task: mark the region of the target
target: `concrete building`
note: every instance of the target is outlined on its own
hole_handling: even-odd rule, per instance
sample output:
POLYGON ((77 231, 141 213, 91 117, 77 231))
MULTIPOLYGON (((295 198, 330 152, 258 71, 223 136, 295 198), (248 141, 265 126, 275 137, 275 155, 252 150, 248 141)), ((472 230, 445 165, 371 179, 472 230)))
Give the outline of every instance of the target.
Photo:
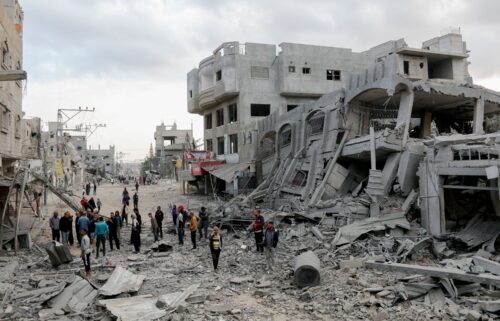
POLYGON ((9 76, 17 71, 22 72, 23 56, 23 39, 22 34, 23 16, 23 12, 17 0, 2 0, 0 3, 0 45, 1 49, 0 54, 0 108, 0 175, 5 175, 12 176, 14 171, 13 165, 17 160, 22 158, 22 120, 23 116, 22 107, 22 84, 20 80, 14 81, 4 81, 16 79, 9 76))
POLYGON ((115 146, 111 145, 108 149, 101 149, 99 145, 97 149, 92 149, 90 145, 86 153, 86 157, 85 160, 87 171, 91 171, 102 176, 111 175, 115 175, 116 164, 115 159, 115 146))
POLYGON ((281 43, 278 48, 274 45, 251 43, 241 44, 237 42, 227 42, 215 49, 212 55, 202 60, 197 68, 187 74, 187 92, 188 112, 204 116, 204 130, 205 148, 217 154, 219 159, 225 159, 231 163, 250 161, 254 159, 256 122, 272 114, 279 115, 295 108, 302 103, 315 101, 324 94, 345 87, 347 76, 351 71, 364 69, 373 61, 368 53, 355 53, 350 49, 289 43, 281 43))
POLYGON ((155 143, 152 162, 152 169, 164 177, 173 175, 174 171, 173 161, 183 159, 184 153, 186 151, 194 150, 193 129, 178 129, 175 121, 173 125, 165 125, 163 122, 161 125, 157 126, 154 135, 155 143))

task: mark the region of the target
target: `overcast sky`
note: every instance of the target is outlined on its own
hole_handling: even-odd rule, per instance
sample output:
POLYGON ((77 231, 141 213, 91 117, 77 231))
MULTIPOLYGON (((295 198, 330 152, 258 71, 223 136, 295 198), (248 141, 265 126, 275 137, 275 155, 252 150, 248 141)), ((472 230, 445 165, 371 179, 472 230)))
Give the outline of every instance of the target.
POLYGON ((470 52, 470 72, 476 83, 500 91, 500 18, 500 1, 421 0, 417 1, 337 1, 331 0, 287 1, 257 0, 244 1, 180 0, 42 0, 20 0, 25 15, 24 26, 24 68, 29 73, 23 108, 27 116, 41 116, 44 121, 55 121, 58 108, 96 107, 96 112, 79 116, 76 122, 106 123, 108 128, 98 129, 88 142, 93 146, 100 144, 102 149, 114 143, 118 151, 126 152, 125 159, 144 159, 153 140, 155 126, 164 121, 167 125, 176 121, 181 128, 189 128, 193 122, 195 137, 202 138, 202 116, 187 114, 186 89, 186 74, 223 42, 230 41, 271 43, 292 42, 351 48, 356 51, 362 51, 385 41, 404 38, 410 46, 419 47, 423 41, 439 35, 448 27, 459 27, 470 52))

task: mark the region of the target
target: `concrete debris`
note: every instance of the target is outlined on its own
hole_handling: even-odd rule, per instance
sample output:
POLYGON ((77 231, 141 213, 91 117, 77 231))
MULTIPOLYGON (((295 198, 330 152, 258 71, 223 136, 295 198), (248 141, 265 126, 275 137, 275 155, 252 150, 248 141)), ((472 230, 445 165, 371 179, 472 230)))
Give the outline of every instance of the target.
POLYGON ((94 300, 97 296, 98 292, 87 280, 82 278, 83 277, 76 276, 74 281, 68 286, 59 294, 55 297, 50 300, 47 304, 51 309, 62 310, 69 312, 75 312, 80 313, 84 311, 94 300))
POLYGON ((99 294, 105 296, 113 296, 118 295, 122 293, 132 293, 136 292, 140 289, 145 278, 145 275, 137 275, 120 266, 117 266, 107 281, 99 290, 99 294))
POLYGON ((321 279, 320 272, 320 261, 314 252, 308 251, 303 253, 295 258, 294 271, 294 275, 295 283, 300 287, 313 286, 319 284, 321 279))
POLYGON ((105 307, 108 310, 121 321, 146 321, 159 319, 165 316, 168 313, 164 310, 157 308, 156 303, 158 299, 150 295, 139 295, 134 297, 103 300, 99 300, 98 304, 105 307))
POLYGON ((57 242, 53 241, 46 249, 47 253, 51 262, 54 267, 71 262, 73 258, 71 254, 67 245, 57 242))

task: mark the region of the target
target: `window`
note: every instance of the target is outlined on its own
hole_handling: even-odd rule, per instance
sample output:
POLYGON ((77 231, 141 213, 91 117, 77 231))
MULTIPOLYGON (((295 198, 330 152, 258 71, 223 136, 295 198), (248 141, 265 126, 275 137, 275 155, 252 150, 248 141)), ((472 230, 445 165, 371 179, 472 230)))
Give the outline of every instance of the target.
POLYGON ((282 131, 279 136, 279 147, 282 148, 291 144, 291 133, 292 135, 291 127, 287 126, 287 128, 282 131))
POLYGON ((269 68, 265 67, 257 66, 251 66, 251 78, 265 79, 269 79, 269 68))
POLYGON ((224 109, 220 109, 216 111, 216 125, 217 127, 225 125, 224 124, 224 109))
POLYGON ((221 70, 218 70, 216 73, 216 81, 220 81, 222 78, 222 74, 221 70))
POLYGON ((232 105, 228 105, 228 111, 229 119, 229 123, 232 123, 237 122, 237 104, 230 104, 232 105))
POLYGON ((287 107, 287 112, 288 112, 296 108, 298 105, 294 104, 288 104, 287 107))
POLYGON ((191 99, 193 96, 193 91, 191 90, 189 90, 189 95, 191 99))
POLYGON ((405 75, 409 75, 409 61, 405 61, 407 60, 403 61, 404 76, 405 75))
POLYGON ((308 67, 303 67, 302 69, 302 73, 305 74, 309 74, 311 73, 311 69, 308 67))
POLYGON ((224 153, 224 137, 218 137, 217 140, 217 154, 219 155, 223 155, 224 153))
POLYGON ((326 72, 326 79, 329 80, 341 80, 341 72, 342 71, 338 70, 327 69, 326 72))
POLYGON ((233 154, 238 153, 238 135, 236 134, 232 134, 234 135, 229 135, 229 154, 233 154))
POLYGON ((206 142, 206 150, 211 151, 212 153, 213 149, 213 140, 211 139, 207 139, 206 142))
POLYGON ((212 117, 212 113, 205 115, 205 129, 212 129, 213 124, 212 117))
POLYGON ((288 69, 289 73, 295 73, 295 66, 288 66, 288 69))
POLYGON ((270 104, 251 104, 251 116, 254 117, 261 117, 268 116, 270 113, 270 104))
POLYGON ((307 176, 308 172, 300 170, 298 170, 295 175, 292 181, 292 185, 302 187, 306 185, 307 181, 307 176))

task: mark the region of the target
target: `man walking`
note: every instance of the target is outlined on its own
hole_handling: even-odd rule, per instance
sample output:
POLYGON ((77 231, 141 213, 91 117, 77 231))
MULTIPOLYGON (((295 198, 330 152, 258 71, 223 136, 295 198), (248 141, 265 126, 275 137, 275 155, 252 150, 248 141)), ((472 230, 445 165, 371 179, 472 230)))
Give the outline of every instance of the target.
POLYGON ((171 214, 173 222, 174 228, 174 233, 177 234, 177 209, 175 204, 174 204, 171 209, 171 214))
POLYGON ((87 234, 87 230, 83 229, 81 233, 81 257, 83 261, 85 269, 87 279, 90 279, 91 275, 90 262, 91 251, 90 239, 87 234))
POLYGON ((264 234, 264 243, 266 258, 266 262, 268 271, 272 271, 275 263, 274 258, 275 254, 275 250, 277 246, 279 238, 279 232, 275 229, 272 221, 268 221, 266 230, 264 234))
POLYGON ((49 223, 50 227, 52 231, 52 240, 57 240, 55 241, 60 242, 60 220, 58 216, 58 212, 54 210, 53 217, 50 218, 49 223))
POLYGON ((265 222, 260 210, 255 210, 254 213, 255 217, 255 221, 251 224, 249 228, 254 233, 257 251, 262 253, 264 252, 263 235, 263 231, 265 223, 265 222))
POLYGON ((183 245, 184 243, 184 228, 185 230, 184 218, 182 212, 179 211, 178 215, 177 216, 177 223, 176 221, 177 232, 179 243, 179 245, 183 245))
POLYGON ((199 231, 200 240, 202 239, 203 235, 203 233, 206 240, 208 237, 208 226, 209 218, 208 213, 205 207, 201 207, 201 211, 199 213, 200 222, 199 231))
POLYGON ((163 239, 162 223, 164 218, 164 214, 161 210, 161 208, 159 205, 155 213, 155 217, 157 224, 159 236, 163 239))
POLYGON ((112 211, 110 214, 110 218, 107 219, 106 223, 108 227, 109 231, 109 239, 110 249, 112 252, 113 248, 113 240, 115 243, 116 247, 119 251, 120 245, 119 240, 117 234, 117 227, 116 223, 114 219, 114 214, 112 211))
POLYGON ((191 235, 191 239, 193 246, 192 250, 193 249, 196 249, 196 234, 198 227, 198 218, 195 216, 193 211, 190 211, 189 215, 190 217, 190 225, 189 227, 191 235))
POLYGON ((133 203, 134 209, 139 207, 138 206, 139 197, 137 192, 135 192, 133 196, 133 203))
POLYGON ((151 226, 151 230, 153 234, 154 238, 154 242, 156 242, 159 240, 158 233, 158 224, 157 219, 153 217, 152 213, 148 213, 149 219, 150 217, 151 226))
POLYGON ((109 237, 109 230, 107 225, 104 221, 102 216, 100 216, 98 221, 95 225, 94 237, 96 238, 96 260, 99 256, 99 250, 101 242, 102 244, 102 248, 103 256, 106 256, 106 248, 105 244, 106 242, 106 238, 109 237))
POLYGON ((213 261, 214 272, 218 272, 218 267, 219 259, 222 248, 222 238, 220 234, 219 235, 219 230, 217 226, 215 226, 213 230, 213 234, 210 236, 209 243, 210 248, 213 261))
POLYGON ((113 218, 115 223, 116 229, 116 233, 118 241, 121 241, 121 236, 122 220, 120 216, 119 211, 115 211, 114 216, 113 218))
POLYGON ((72 225, 69 216, 69 212, 67 211, 62 215, 64 216, 60 219, 59 226, 62 236, 62 243, 68 245, 69 245, 69 235, 72 228, 72 225))
POLYGON ((135 251, 135 253, 139 253, 140 251, 141 240, 140 237, 141 227, 136 219, 136 217, 133 213, 131 216, 132 220, 131 227, 131 241, 134 247, 135 251))
POLYGON ((139 189, 139 183, 136 179, 135 186, 136 191, 140 190, 139 189))

